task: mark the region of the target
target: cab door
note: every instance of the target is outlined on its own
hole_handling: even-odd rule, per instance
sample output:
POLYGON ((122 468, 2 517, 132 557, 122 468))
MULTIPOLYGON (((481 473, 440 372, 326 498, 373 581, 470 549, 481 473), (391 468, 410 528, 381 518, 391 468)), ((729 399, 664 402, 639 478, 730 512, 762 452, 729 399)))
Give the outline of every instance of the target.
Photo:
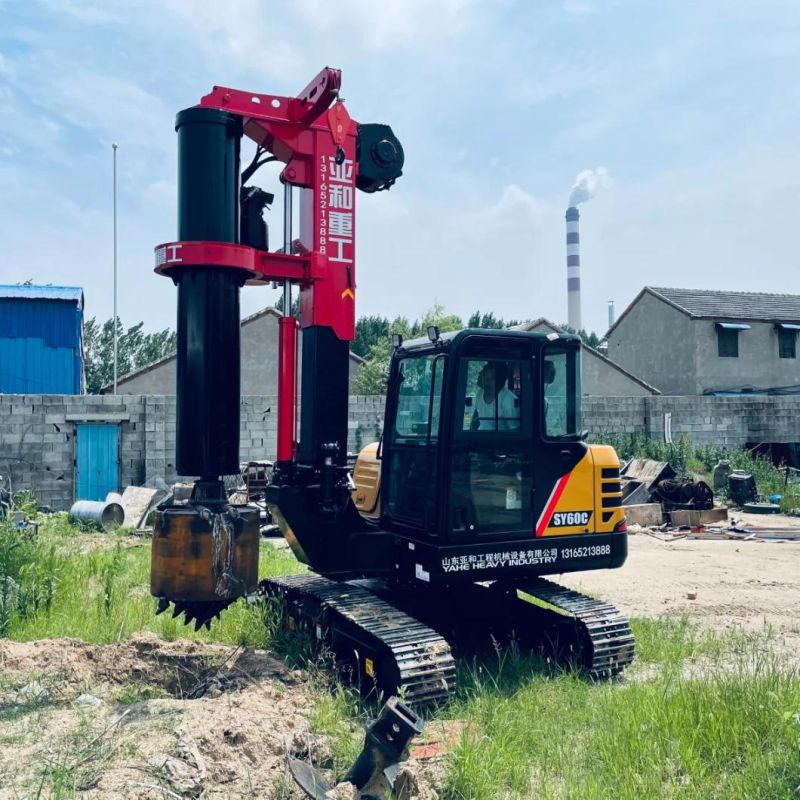
POLYGON ((533 537, 533 486, 534 464, 533 431, 534 409, 531 349, 530 340, 524 338, 474 335, 464 340, 456 361, 450 368, 456 370, 450 440, 447 531, 450 544, 533 537))
POLYGON ((558 337, 537 342, 536 365, 537 416, 535 437, 537 453, 534 475, 534 528, 536 537, 581 533, 591 528, 593 509, 593 473, 587 446, 582 437, 581 343, 578 339, 558 337))
POLYGON ((384 432, 384 444, 382 475, 382 527, 396 531, 434 533, 437 525, 437 468, 442 390, 447 358, 439 352, 404 358, 400 360, 390 382, 393 389, 387 411, 387 428, 384 432))

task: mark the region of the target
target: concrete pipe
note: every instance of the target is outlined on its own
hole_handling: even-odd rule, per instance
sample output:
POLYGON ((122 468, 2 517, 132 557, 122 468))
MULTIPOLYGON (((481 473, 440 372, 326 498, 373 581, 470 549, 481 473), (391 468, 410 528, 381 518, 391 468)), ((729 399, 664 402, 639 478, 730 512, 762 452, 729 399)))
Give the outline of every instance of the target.
POLYGON ((82 500, 74 503, 69 512, 69 518, 71 522, 92 523, 98 530, 107 531, 114 531, 123 524, 125 514, 122 506, 118 502, 96 501, 88 501, 82 500))

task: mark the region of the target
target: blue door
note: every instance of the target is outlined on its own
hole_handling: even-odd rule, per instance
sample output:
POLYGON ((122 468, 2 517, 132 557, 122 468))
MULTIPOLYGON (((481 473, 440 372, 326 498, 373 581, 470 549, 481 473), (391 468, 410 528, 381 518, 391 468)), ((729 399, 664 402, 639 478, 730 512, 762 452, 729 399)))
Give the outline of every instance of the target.
POLYGON ((119 426, 115 424, 95 424, 85 423, 76 425, 76 500, 104 500, 109 492, 119 491, 119 426))

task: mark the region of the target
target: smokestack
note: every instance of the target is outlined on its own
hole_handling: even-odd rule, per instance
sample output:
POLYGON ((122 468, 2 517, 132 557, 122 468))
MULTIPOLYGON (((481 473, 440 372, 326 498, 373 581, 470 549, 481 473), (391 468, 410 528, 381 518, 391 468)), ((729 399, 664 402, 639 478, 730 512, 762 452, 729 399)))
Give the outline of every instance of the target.
POLYGON ((608 326, 609 330, 614 324, 615 320, 615 300, 608 300, 608 326))
POLYGON ((568 301, 568 325, 576 331, 581 330, 580 265, 579 211, 575 205, 568 207, 566 214, 567 279, 568 301))

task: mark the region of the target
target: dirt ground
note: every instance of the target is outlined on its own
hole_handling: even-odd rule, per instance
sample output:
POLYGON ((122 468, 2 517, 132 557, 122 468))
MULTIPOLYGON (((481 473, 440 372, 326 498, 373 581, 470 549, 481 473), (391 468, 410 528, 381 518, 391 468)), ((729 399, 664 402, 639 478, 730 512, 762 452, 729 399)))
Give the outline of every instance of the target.
POLYGON ((90 645, 74 640, 51 640, 28 643, 0 642, 0 672, 4 686, 0 694, 0 798, 38 797, 38 785, 44 785, 43 797, 58 796, 58 790, 76 780, 86 799, 196 797, 217 798, 270 797, 284 774, 286 753, 303 747, 295 742, 307 735, 310 697, 301 672, 291 672, 269 653, 181 641, 168 644, 151 635, 141 635, 118 645, 90 645))
MULTIPOLYGON (((800 541, 788 542, 752 539, 747 541, 694 539, 686 538, 666 543, 640 532, 629 537, 629 556, 623 567, 615 570, 580 573, 561 576, 558 581, 602 597, 614 603, 630 616, 651 617, 685 615, 702 624, 719 630, 738 626, 752 631, 761 630, 768 624, 788 644, 793 642, 800 646, 800 541)), ((781 525, 799 526, 795 518, 781 517, 781 525)), ((739 518, 746 527, 753 530, 755 522, 748 516, 739 518)), ((767 525, 761 517, 755 524, 767 525)))
MULTIPOLYGON (((291 783, 287 767, 287 756, 312 761, 329 778, 334 757, 326 737, 310 732, 309 717, 317 695, 302 670, 290 670, 269 652, 184 641, 166 642, 151 634, 141 634, 123 644, 93 645, 70 639, 43 640, 29 643, 0 641, 0 800, 72 797, 74 785, 84 800, 163 800, 171 798, 294 800, 303 796, 291 783)), ((442 773, 441 751, 421 762, 413 759, 403 767, 401 779, 410 790, 407 800, 436 800, 429 787, 442 773)), ((425 733, 428 741, 453 733, 444 723, 431 723, 425 733)), ((344 785, 335 797, 351 797, 344 785)))

